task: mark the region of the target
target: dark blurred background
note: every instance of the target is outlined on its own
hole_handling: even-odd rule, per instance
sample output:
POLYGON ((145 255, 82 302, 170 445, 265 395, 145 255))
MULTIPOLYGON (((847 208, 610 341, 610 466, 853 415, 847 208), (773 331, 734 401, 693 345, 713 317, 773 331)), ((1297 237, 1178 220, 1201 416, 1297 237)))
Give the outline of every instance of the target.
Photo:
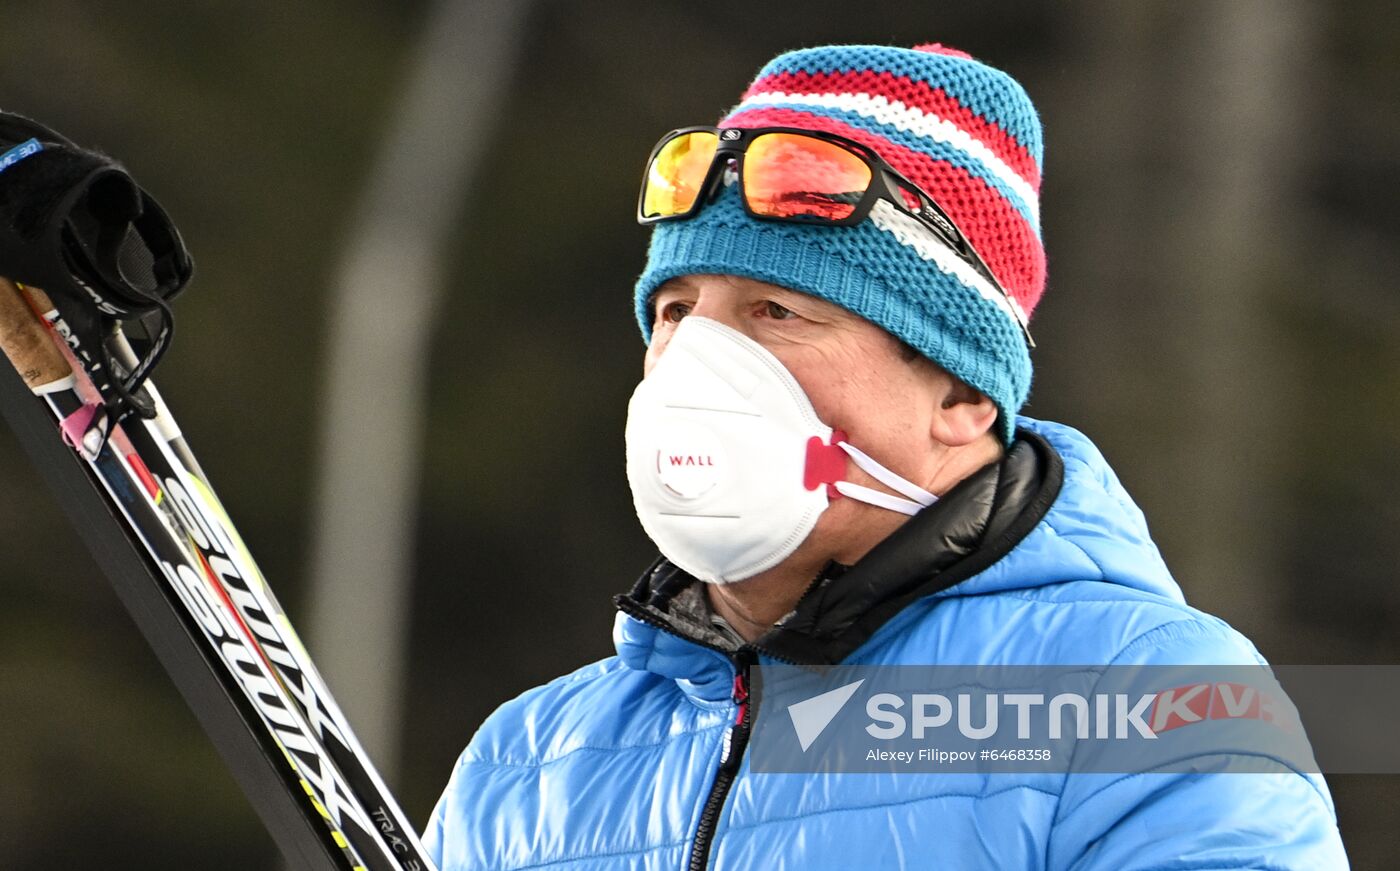
MULTIPOLYGON (((496 97, 438 115, 438 124, 469 124, 480 139, 435 249, 424 396, 402 526, 411 534, 402 593, 403 674, 374 675, 335 656, 321 663, 353 721, 380 719, 369 743, 410 816, 424 822, 473 728, 502 700, 611 651, 611 594, 627 587, 654 553, 635 521, 623 471, 622 423, 643 348, 631 316, 631 284, 642 266, 647 233, 632 222, 641 161, 661 131, 716 119, 766 60, 783 49, 829 42, 946 43, 1010 72, 1029 90, 1047 128, 1043 217, 1051 283, 1036 317, 1036 384, 1027 413, 1068 422, 1094 437, 1139 502, 1190 601, 1233 622, 1276 663, 1400 663, 1400 246, 1400 18, 1384 0, 1141 0, 1137 2, 737 2, 465 2, 466 21, 492 21, 491 50, 454 60, 496 97)), ((177 305, 180 333, 157 379, 245 538, 316 656, 343 612, 342 639, 363 637, 347 596, 313 591, 323 442, 359 439, 357 430, 323 433, 338 287, 373 221, 374 178, 415 154, 387 155, 441 8, 402 0, 42 2, 5 3, 0 38, 0 103, 118 156, 176 217, 199 263, 195 285, 177 305)), ((275 848, 8 430, 0 428, 0 864, 7 868, 274 868, 275 848)), ((1355 868, 1394 868, 1400 851, 1400 775, 1329 777, 1355 868)), ((401 290, 388 280, 356 304, 392 332, 401 290)), ((364 428, 377 424, 385 396, 368 386, 352 395, 364 428)))

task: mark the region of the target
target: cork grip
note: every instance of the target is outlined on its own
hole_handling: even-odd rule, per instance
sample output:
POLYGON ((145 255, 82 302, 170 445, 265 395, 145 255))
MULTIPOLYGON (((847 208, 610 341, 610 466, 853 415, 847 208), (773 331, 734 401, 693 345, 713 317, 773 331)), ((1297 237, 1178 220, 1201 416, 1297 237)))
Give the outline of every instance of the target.
MULTIPOLYGON (((30 389, 39 392, 45 387, 72 375, 71 367, 57 346, 40 317, 30 306, 22 291, 8 279, 0 277, 0 346, 30 389)), ((30 290, 43 304, 48 302, 39 292, 30 290)))

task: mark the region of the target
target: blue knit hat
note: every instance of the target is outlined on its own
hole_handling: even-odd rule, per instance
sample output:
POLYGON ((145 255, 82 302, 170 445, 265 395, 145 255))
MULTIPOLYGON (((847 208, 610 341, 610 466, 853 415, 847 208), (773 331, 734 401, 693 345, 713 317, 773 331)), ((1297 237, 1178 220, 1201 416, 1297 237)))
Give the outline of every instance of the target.
POLYGON ((650 341, 650 298, 661 283, 684 274, 733 274, 776 284, 831 301, 880 326, 994 401, 999 411, 999 436, 1009 444, 1016 414, 1029 394, 1033 368, 1018 319, 1029 318, 1045 287, 1045 255, 1040 236, 1038 198, 1042 152, 1040 123, 1027 95, 1015 79, 962 53, 933 44, 912 49, 876 46, 833 46, 788 52, 765 65, 740 102, 718 125, 724 127, 785 126, 836 133, 866 145, 926 192, 951 216, 1009 295, 1004 296, 917 221, 882 202, 857 226, 837 227, 758 221, 748 216, 733 185, 691 219, 659 223, 653 231, 647 265, 635 288, 636 313, 644 335, 650 341))

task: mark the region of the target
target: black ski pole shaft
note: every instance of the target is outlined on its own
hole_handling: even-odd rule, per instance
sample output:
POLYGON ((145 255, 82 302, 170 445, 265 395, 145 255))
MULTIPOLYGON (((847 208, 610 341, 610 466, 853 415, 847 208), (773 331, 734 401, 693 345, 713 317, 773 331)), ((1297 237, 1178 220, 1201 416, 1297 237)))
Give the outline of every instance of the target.
MULTIPOLYGON (((298 729, 290 736, 292 752, 317 798, 369 867, 425 871, 433 867, 414 830, 358 741, 219 501, 153 382, 144 385, 152 412, 149 418, 128 417, 118 436, 122 455, 137 458, 174 536, 184 545, 190 571, 201 570, 216 596, 210 607, 227 609, 250 652, 265 668, 255 679, 277 683, 274 694, 263 690, 253 693, 255 700, 274 695, 288 705, 269 726, 286 730, 285 718, 295 719, 298 729)), ((31 290, 29 294, 56 339, 61 339, 78 367, 95 366, 95 357, 80 346, 60 314, 46 297, 31 290)), ((120 378, 134 366, 135 357, 118 326, 105 340, 120 378)))
MULTIPOLYGON (((133 445, 130 434, 141 435, 139 417, 111 430, 109 442, 115 449, 116 465, 102 453, 92 458, 100 481, 140 534, 172 588, 182 597, 226 665, 264 719, 264 725, 283 748, 315 810, 323 816, 337 843, 357 866, 361 862, 372 871, 392 871, 417 865, 400 865, 379 836, 380 825, 341 774, 276 671, 250 625, 239 614, 219 580, 226 562, 216 555, 207 558, 194 547, 203 538, 188 499, 168 475, 160 475, 164 460, 149 444, 133 445), (159 523, 152 525, 150 511, 159 523)), ((63 320, 51 311, 74 367, 94 366, 94 359, 63 326, 63 320)), ((97 388, 80 374, 77 387, 96 409, 97 388)), ((72 412, 55 404, 54 411, 61 420, 72 412)), ((46 396, 52 406, 60 394, 46 396)), ((117 362, 118 371, 108 375, 124 377, 117 362)), ((82 404, 69 396, 69 404, 82 404)))
MULTIPOLYGON (((191 542, 206 562, 216 568, 212 575, 222 584, 228 599, 251 633, 353 793, 367 809, 383 844, 408 871, 433 867, 414 829, 364 750, 277 599, 203 473, 168 407, 154 384, 147 383, 156 416, 125 426, 126 434, 167 493, 191 534, 191 542)), ((117 358, 127 364, 136 359, 119 333, 114 342, 117 358)), ((56 312, 46 312, 43 317, 56 327, 61 323, 56 312)))
POLYGON ((48 334, 41 343, 33 328, 44 329, 14 285, 0 279, 0 342, 14 365, 12 371, 0 372, 0 409, 58 497, 61 504, 161 662, 196 715, 283 853, 300 868, 345 870, 363 866, 340 832, 327 821, 276 733, 267 729, 266 718, 208 638, 208 631, 168 579, 134 522, 151 531, 164 525, 158 513, 131 497, 118 506, 108 485, 129 497, 144 486, 138 474, 123 465, 111 443, 91 462, 85 462, 60 440, 57 416, 64 403, 77 407, 84 374, 67 360, 48 334))

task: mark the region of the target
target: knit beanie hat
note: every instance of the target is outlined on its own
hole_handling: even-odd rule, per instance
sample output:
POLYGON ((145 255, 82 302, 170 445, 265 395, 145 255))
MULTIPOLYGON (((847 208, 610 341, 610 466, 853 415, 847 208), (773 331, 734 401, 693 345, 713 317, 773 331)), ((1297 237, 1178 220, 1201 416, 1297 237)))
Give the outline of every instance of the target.
POLYGON ((658 223, 654 228, 646 267, 635 288, 636 311, 644 336, 650 342, 650 297, 661 283, 684 274, 733 274, 772 283, 828 300, 880 326, 994 401, 999 411, 998 433, 1006 444, 1012 439, 1015 415, 1028 397, 1032 374, 1028 347, 1013 310, 1028 318, 1043 292, 1046 268, 1038 208, 1042 153, 1041 127, 1030 99, 1015 79, 958 51, 934 44, 911 49, 879 46, 832 46, 785 52, 766 65, 735 107, 718 124, 722 127, 786 126, 835 133, 864 144, 928 194, 949 214, 1008 293, 1009 301, 913 218, 879 204, 859 225, 838 227, 756 220, 748 216, 732 184, 690 219, 658 223))

